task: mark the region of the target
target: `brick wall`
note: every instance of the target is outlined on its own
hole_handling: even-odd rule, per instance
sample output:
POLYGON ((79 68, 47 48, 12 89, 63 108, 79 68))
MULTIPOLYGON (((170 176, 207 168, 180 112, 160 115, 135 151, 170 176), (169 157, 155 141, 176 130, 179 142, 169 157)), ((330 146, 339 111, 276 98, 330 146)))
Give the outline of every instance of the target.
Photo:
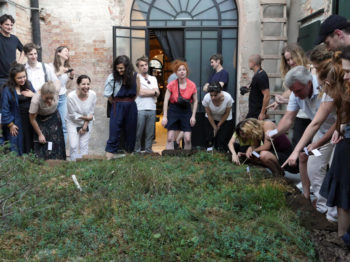
POLYGON ((55 48, 61 45, 65 45, 69 47, 71 56, 71 65, 74 69, 76 75, 86 74, 90 76, 92 80, 91 86, 98 96, 95 112, 95 119, 94 128, 90 142, 90 152, 99 154, 104 152, 104 147, 108 138, 108 120, 106 117, 106 100, 103 96, 103 91, 104 83, 107 77, 111 72, 111 67, 113 56, 112 26, 129 26, 129 17, 132 1, 112 0, 101 0, 97 1, 85 0, 65 1, 63 5, 61 1, 44 0, 40 1, 41 15, 41 30, 43 54, 43 61, 49 63, 53 62, 55 48))
POLYGON ((23 45, 27 43, 32 41, 32 31, 31 22, 30 17, 31 19, 31 13, 29 9, 26 9, 30 7, 30 1, 28 0, 17 0, 16 3, 21 5, 24 7, 28 7, 25 9, 21 7, 16 7, 16 15, 15 20, 16 18, 15 28, 15 32, 17 36, 21 41, 23 45))

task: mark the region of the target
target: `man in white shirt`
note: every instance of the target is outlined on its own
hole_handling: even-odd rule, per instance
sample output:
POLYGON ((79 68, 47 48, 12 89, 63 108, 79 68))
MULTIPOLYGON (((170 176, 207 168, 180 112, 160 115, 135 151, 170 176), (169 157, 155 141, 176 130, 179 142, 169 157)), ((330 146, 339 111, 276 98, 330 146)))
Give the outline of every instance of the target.
POLYGON ((51 66, 48 65, 44 63, 39 62, 37 59, 38 56, 37 51, 37 46, 32 43, 28 43, 23 47, 24 53, 27 58, 27 62, 25 66, 27 73, 27 75, 29 80, 32 84, 34 89, 38 92, 41 88, 45 82, 52 81, 53 81, 55 85, 59 90, 60 83, 58 79, 51 66))
POLYGON ((157 98, 160 94, 156 77, 148 75, 149 62, 146 56, 139 57, 136 62, 136 65, 139 71, 137 83, 138 85, 138 91, 136 101, 138 111, 137 130, 136 135, 135 152, 141 152, 141 139, 144 132, 145 134, 145 151, 148 153, 152 153, 152 144, 154 137, 155 124, 156 116, 156 106, 157 98))
MULTIPOLYGON (((286 113, 280 121, 277 128, 278 133, 274 136, 287 132, 292 125, 299 109, 302 109, 310 119, 313 119, 321 103, 331 103, 334 101, 328 96, 324 95, 320 98, 320 92, 317 77, 309 72, 308 69, 303 66, 297 66, 290 70, 285 77, 285 84, 292 92, 289 99, 286 113)), ((310 155, 308 160, 307 167, 308 174, 314 193, 317 198, 316 207, 319 212, 324 213, 328 210, 327 219, 332 220, 336 220, 336 209, 327 207, 326 204, 326 199, 319 195, 319 191, 327 171, 327 166, 330 160, 333 148, 333 145, 329 142, 335 127, 336 115, 331 113, 320 127, 313 139, 312 143, 324 144, 318 148, 317 148, 322 155, 318 156, 310 155), (323 143, 319 141, 323 139, 323 143)))

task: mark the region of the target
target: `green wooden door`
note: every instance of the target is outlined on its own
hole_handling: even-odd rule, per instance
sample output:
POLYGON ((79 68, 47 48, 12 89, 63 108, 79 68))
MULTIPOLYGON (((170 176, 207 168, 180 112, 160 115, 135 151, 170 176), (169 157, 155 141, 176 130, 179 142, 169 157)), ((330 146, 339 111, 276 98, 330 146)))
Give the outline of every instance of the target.
POLYGON ((350 1, 348 0, 338 0, 338 7, 337 14, 345 17, 349 20, 350 20, 350 1))

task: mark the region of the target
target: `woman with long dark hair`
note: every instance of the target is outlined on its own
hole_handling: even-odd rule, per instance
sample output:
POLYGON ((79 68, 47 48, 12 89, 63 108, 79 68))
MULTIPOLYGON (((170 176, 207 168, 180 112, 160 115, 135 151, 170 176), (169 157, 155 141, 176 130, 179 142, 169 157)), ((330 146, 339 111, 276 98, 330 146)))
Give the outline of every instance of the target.
POLYGON ((28 80, 24 65, 15 63, 11 66, 8 80, 3 91, 2 104, 3 104, 2 111, 2 118, 4 139, 10 141, 10 150, 17 152, 20 156, 24 153, 29 153, 33 148, 33 130, 30 124, 28 111, 31 100, 35 92, 31 84, 28 80))
POLYGON ((70 65, 70 57, 69 50, 67 46, 59 46, 55 51, 55 53, 53 65, 55 73, 60 82, 59 99, 57 108, 61 117, 62 122, 62 126, 64 137, 66 142, 67 136, 67 130, 65 120, 67 113, 67 99, 66 95, 67 89, 70 89, 73 84, 74 76, 74 71, 70 65))
POLYGON ((120 139, 120 135, 123 130, 125 142, 125 148, 128 153, 133 152, 136 139, 137 117, 137 107, 135 101, 137 93, 136 73, 134 72, 134 68, 130 60, 127 56, 123 55, 116 58, 113 63, 113 73, 109 75, 105 83, 104 97, 108 97, 109 102, 112 104, 110 111, 110 115, 109 138, 105 150, 107 159, 113 158, 113 155, 117 153, 119 149, 120 139))

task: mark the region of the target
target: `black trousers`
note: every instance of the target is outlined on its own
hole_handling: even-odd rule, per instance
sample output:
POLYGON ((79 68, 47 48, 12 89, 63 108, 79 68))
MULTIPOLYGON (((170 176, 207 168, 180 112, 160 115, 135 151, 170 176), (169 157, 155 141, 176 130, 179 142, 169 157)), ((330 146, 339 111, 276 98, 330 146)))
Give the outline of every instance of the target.
MULTIPOLYGON (((213 147, 217 150, 226 152, 228 149, 228 143, 233 133, 234 129, 234 125, 233 120, 229 120, 224 122, 221 126, 215 138, 214 135, 213 128, 210 124, 209 120, 206 117, 205 134, 206 147, 213 147)), ((218 121, 214 121, 216 125, 220 122, 218 121)))
MULTIPOLYGON (((294 120, 293 135, 292 142, 293 148, 295 147, 301 138, 304 132, 307 127, 311 122, 311 120, 309 119, 300 118, 296 117, 295 122, 294 120)), ((311 141, 308 142, 308 143, 309 144, 311 141)))

